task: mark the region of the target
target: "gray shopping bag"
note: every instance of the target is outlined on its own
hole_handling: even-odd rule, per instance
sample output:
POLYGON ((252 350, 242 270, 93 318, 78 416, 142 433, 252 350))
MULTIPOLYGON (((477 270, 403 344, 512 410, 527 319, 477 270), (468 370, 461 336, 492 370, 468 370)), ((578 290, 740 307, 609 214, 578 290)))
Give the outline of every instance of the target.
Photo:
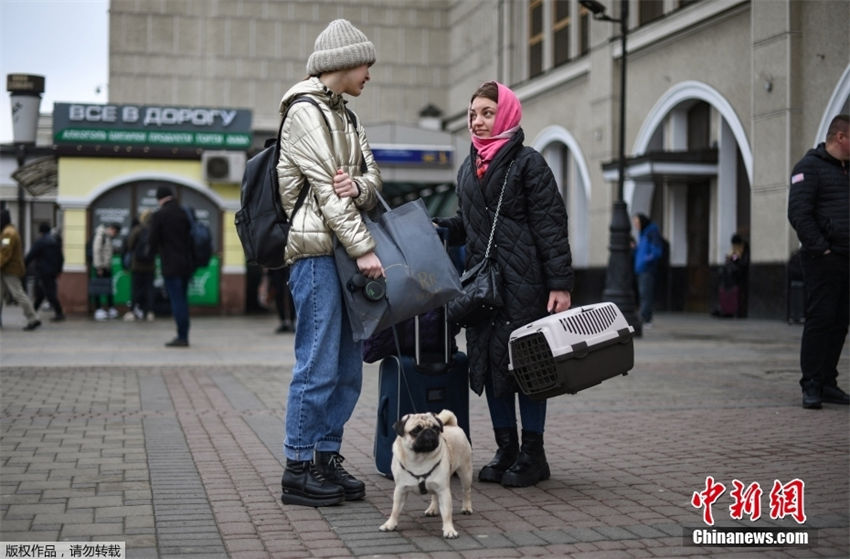
POLYGON ((351 329, 355 341, 367 339, 377 330, 378 326, 389 311, 389 305, 385 296, 376 301, 367 296, 367 292, 357 279, 359 272, 355 261, 349 257, 343 245, 335 238, 334 243, 334 258, 351 329))
MULTIPOLYGON (((363 219, 376 244, 376 253, 383 265, 386 276, 386 293, 387 309, 373 327, 357 329, 354 325, 363 306, 348 306, 355 340, 366 339, 374 333, 413 317, 440 307, 461 293, 459 275, 446 250, 433 224, 422 199, 417 199, 395 208, 390 208, 383 199, 379 197, 386 210, 374 220, 364 215, 363 219)), ((340 246, 336 253, 337 268, 344 288, 353 265, 356 270, 356 265, 340 246), (341 268, 340 255, 344 255, 350 264, 343 263, 341 268)))

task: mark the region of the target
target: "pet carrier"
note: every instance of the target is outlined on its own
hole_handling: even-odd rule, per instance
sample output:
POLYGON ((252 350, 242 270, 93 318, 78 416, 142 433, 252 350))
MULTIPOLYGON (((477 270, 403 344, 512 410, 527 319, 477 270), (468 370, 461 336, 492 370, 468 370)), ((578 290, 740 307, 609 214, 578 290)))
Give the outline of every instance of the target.
POLYGON ((524 394, 539 400, 567 393, 574 394, 617 375, 624 375, 634 366, 633 329, 614 303, 604 302, 572 309, 540 319, 513 331, 509 340, 510 370, 524 394))

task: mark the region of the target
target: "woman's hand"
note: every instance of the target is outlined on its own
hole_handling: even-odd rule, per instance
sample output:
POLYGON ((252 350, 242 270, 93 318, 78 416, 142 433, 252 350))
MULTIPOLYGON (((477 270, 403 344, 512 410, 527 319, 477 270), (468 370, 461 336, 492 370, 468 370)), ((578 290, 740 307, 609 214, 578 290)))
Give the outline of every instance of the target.
POLYGON ((377 279, 385 276, 384 270, 380 261, 374 251, 372 251, 356 259, 357 267, 361 274, 372 279, 377 279))
POLYGON ((338 197, 341 198, 348 197, 355 198, 360 195, 360 190, 356 182, 346 173, 342 169, 338 169, 333 179, 333 187, 338 197))
POLYGON ((569 291, 552 290, 550 292, 547 307, 547 311, 552 314, 564 311, 569 309, 571 305, 571 295, 569 291))

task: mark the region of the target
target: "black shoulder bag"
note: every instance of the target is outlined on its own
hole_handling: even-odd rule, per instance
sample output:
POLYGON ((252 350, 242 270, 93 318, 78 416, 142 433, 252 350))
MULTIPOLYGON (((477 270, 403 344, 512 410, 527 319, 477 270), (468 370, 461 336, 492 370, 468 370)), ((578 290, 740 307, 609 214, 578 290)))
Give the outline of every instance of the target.
POLYGON ((479 263, 464 271, 460 279, 462 288, 462 293, 447 303, 448 320, 463 327, 474 326, 490 319, 503 304, 501 273, 497 261, 490 254, 498 219, 509 174, 514 162, 512 160, 505 174, 484 257, 479 263))

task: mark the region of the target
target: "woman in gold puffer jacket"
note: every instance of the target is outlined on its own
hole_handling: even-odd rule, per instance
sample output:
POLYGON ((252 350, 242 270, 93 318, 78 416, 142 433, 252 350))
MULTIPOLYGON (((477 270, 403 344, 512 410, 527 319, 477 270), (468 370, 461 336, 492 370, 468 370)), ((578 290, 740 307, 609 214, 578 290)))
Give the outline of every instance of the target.
POLYGON ((359 214, 361 209, 370 210, 378 202, 375 193, 381 186, 381 175, 367 142, 363 125, 354 123, 346 111, 344 98, 326 87, 317 76, 295 84, 284 96, 280 105, 281 114, 288 112, 281 136, 281 157, 277 168, 283 209, 290 216, 306 178, 310 191, 302 206, 292 218, 286 251, 287 265, 300 258, 333 254, 333 240, 335 235, 345 247, 349 255, 355 259, 374 250, 374 244, 359 214), (335 190, 333 180, 340 170, 349 175, 359 188, 359 195, 352 198, 339 196, 335 190), (317 102, 318 106, 304 102, 293 103, 297 98, 307 96, 317 102), (365 162, 365 172, 361 173, 361 162, 365 162))
POLYGON ((362 127, 346 109, 343 94, 359 96, 369 79, 369 68, 375 60, 375 48, 365 35, 346 20, 335 20, 319 35, 307 64, 309 78, 293 86, 283 97, 279 109, 285 118, 281 133, 281 156, 277 167, 282 204, 291 222, 285 256, 290 269, 289 286, 296 309, 295 360, 286 405, 284 450, 286 465, 282 479, 282 501, 287 505, 322 506, 365 497, 365 484, 348 473, 342 466, 341 446, 344 428, 358 400, 362 384, 361 344, 353 340, 333 255, 335 237, 355 261, 361 274, 375 279, 385 275, 375 251, 375 244, 359 213, 374 207, 382 181, 362 127), (292 214, 302 188, 309 188, 302 206, 292 214))

